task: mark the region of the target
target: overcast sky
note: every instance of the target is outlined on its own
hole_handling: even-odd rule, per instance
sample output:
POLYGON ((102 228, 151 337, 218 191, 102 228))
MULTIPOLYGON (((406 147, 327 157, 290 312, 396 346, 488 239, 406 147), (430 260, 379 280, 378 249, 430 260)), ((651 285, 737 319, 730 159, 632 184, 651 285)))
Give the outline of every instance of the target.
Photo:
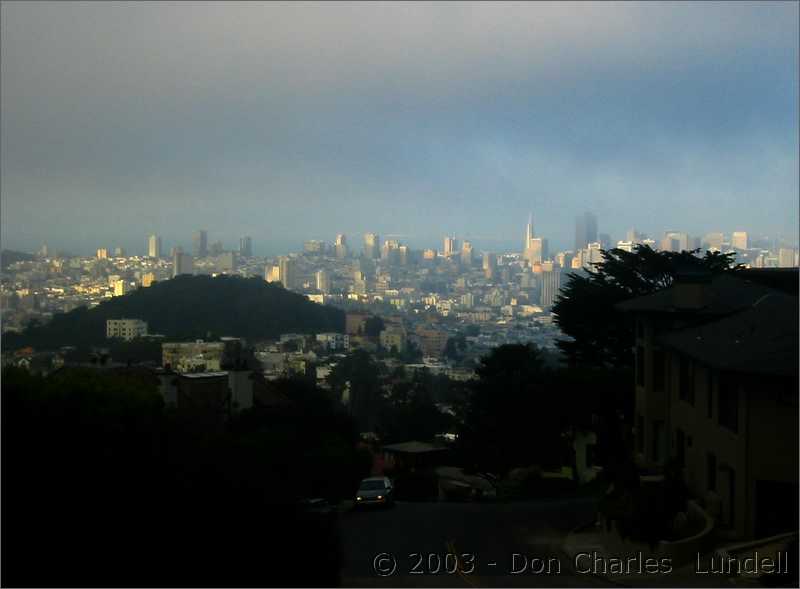
POLYGON ((230 248, 245 234, 253 236, 257 253, 283 253, 312 238, 331 240, 341 231, 360 246, 363 231, 401 235, 414 248, 438 243, 445 232, 472 238, 482 249, 522 243, 529 210, 534 216, 534 231, 558 247, 572 246, 575 214, 588 209, 598 214, 600 230, 619 240, 632 225, 659 238, 664 230, 746 232, 798 239, 798 2, 599 3, 282 3, 6 2, 2 4, 1 153, 2 247, 34 250, 43 243, 81 253, 105 246, 144 252, 147 233, 162 233, 166 246, 191 243, 191 231, 201 227, 230 248))

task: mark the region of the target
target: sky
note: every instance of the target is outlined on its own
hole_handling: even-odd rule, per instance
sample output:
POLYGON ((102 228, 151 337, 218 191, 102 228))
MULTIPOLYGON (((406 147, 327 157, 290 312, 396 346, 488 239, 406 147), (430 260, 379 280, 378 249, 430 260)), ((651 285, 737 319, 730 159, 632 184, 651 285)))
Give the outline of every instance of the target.
POLYGON ((365 231, 394 236, 413 247, 440 246, 444 234, 470 239, 482 250, 522 247, 529 212, 533 214, 534 234, 548 238, 552 249, 572 247, 576 214, 589 210, 597 214, 599 230, 621 240, 632 226, 659 239, 667 229, 695 234, 739 231, 798 241, 798 2, 329 3, 5 2, 0 7, 0 241, 3 247, 32 251, 44 244, 79 254, 120 246, 144 254, 148 233, 162 234, 165 246, 190 245, 193 230, 207 228, 210 240, 235 248, 241 235, 252 235, 256 254, 273 255, 300 249, 304 239, 332 240, 340 232, 359 248, 365 231))

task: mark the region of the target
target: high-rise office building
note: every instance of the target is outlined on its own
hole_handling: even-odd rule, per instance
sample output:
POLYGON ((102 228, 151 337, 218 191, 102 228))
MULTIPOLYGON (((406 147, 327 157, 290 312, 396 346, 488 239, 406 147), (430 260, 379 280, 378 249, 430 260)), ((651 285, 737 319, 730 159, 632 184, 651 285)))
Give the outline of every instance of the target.
POLYGON ((796 266, 796 251, 792 248, 779 248, 778 255, 778 266, 783 268, 792 267, 796 266))
POLYGON ((571 267, 571 261, 573 256, 572 252, 559 252, 556 256, 556 261, 558 265, 562 268, 567 268, 571 267))
POLYGON ((665 231, 660 247, 661 251, 680 252, 689 250, 689 237, 687 233, 675 231, 665 231))
POLYGON ((529 246, 525 253, 525 258, 531 267, 536 263, 541 263, 545 256, 545 245, 544 247, 545 239, 538 237, 534 237, 530 239, 529 246))
POLYGON ((638 232, 635 228, 630 228, 626 233, 626 237, 625 241, 632 243, 633 245, 640 244, 642 239, 643 239, 647 236, 642 233, 638 232))
POLYGON ((335 254, 338 259, 343 259, 347 258, 348 254, 348 249, 346 240, 346 236, 343 234, 337 234, 335 244, 335 254))
POLYGON ((461 264, 467 267, 471 267, 473 262, 473 249, 470 241, 465 240, 462 244, 461 253, 461 264))
POLYGON ((197 230, 193 235, 193 253, 194 257, 205 257, 208 255, 207 238, 207 230, 197 230))
POLYGON ((526 226, 526 234, 525 238, 523 251, 527 251, 531 246, 531 241, 534 237, 532 220, 532 213, 529 213, 529 218, 528 222, 526 226))
POLYGON ((743 231, 737 231, 732 233, 731 238, 731 245, 734 249, 743 250, 748 249, 748 236, 747 232, 743 231))
POLYGON ((497 258, 495 254, 487 252, 483 256, 483 265, 484 275, 487 280, 494 280, 497 276, 497 258))
POLYGON ((576 251, 584 249, 591 243, 597 242, 597 217, 592 213, 586 212, 576 217, 575 248, 576 251))
POLYGON ((162 250, 162 241, 160 236, 154 234, 149 236, 148 241, 148 256, 152 258, 160 258, 162 250))
POLYGON ((219 241, 215 241, 217 242, 212 243, 208 249, 208 255, 212 257, 218 256, 222 254, 224 250, 223 242, 219 241))
POLYGON ((607 250, 611 249, 611 238, 609 234, 605 233, 598 233, 598 241, 601 245, 601 249, 607 250))
POLYGON ((398 264, 401 266, 407 266, 409 263, 409 249, 407 245, 400 245, 398 248, 398 264))
POLYGON ((386 240, 381 249, 381 260, 390 266, 399 264, 398 256, 399 242, 396 240, 386 240))
POLYGON ((380 239, 378 234, 372 233, 368 233, 364 235, 364 256, 370 259, 378 259, 380 256, 380 239))
POLYGON ((296 287, 295 262, 293 259, 284 256, 279 258, 279 279, 285 289, 292 289, 296 287))
POLYGON ((240 238, 239 249, 239 254, 243 257, 248 258, 253 256, 252 239, 250 236, 245 236, 240 238))
POLYGON ((445 236, 443 242, 443 257, 449 257, 453 256, 456 252, 457 246, 457 241, 455 237, 449 236, 445 236))
POLYGON ((98 259, 106 259, 109 257, 108 254, 108 249, 106 248, 99 248, 96 253, 97 260, 98 259))
POLYGON ((367 293, 368 289, 367 279, 365 274, 357 269, 354 273, 354 281, 353 290, 355 294, 364 295, 367 293))
POLYGON ((703 247, 709 250, 721 251, 724 241, 724 237, 723 233, 719 232, 713 232, 705 235, 703 239, 703 247))
POLYGON ((125 249, 121 247, 116 247, 114 250, 114 257, 119 258, 124 258, 126 255, 125 249))
POLYGON ((315 276, 316 280, 316 289, 324 294, 328 294, 330 291, 330 278, 327 270, 321 269, 316 272, 315 276))
POLYGON ((583 259, 584 265, 588 266, 594 264, 602 262, 603 259, 601 249, 601 244, 598 242, 588 243, 585 252, 584 261, 583 259))
POLYGON ((529 266, 533 266, 534 263, 541 262, 545 255, 544 250, 544 240, 541 238, 534 237, 532 219, 532 215, 530 213, 526 231, 523 254, 523 258, 528 261, 529 266))
POLYGON ((193 267, 193 258, 191 255, 180 252, 175 252, 173 256, 173 278, 180 275, 187 274, 193 274, 194 270, 193 267))
POLYGON ((553 305, 561 287, 561 270, 552 261, 546 261, 542 263, 542 271, 540 277, 541 282, 540 303, 541 307, 550 307, 553 305))

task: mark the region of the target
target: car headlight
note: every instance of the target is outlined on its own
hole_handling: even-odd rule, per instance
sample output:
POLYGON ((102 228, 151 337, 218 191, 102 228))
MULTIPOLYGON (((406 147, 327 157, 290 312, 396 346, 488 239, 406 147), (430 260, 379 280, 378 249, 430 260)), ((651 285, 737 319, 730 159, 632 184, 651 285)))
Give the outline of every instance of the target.
POLYGON ((362 496, 361 498, 360 496, 356 498, 357 501, 361 501, 362 500, 362 496))
POLYGON ((383 498, 383 496, 379 495, 377 497, 378 500, 382 500, 383 498))

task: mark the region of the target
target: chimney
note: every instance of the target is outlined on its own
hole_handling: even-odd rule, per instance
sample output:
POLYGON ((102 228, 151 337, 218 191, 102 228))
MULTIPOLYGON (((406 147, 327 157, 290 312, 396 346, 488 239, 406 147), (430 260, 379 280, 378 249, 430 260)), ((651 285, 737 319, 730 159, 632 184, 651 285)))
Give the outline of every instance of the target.
POLYGON ((711 276, 706 270, 694 268, 686 268, 678 271, 671 289, 672 293, 672 303, 674 308, 680 310, 698 310, 707 306, 709 299, 709 288, 711 276))

